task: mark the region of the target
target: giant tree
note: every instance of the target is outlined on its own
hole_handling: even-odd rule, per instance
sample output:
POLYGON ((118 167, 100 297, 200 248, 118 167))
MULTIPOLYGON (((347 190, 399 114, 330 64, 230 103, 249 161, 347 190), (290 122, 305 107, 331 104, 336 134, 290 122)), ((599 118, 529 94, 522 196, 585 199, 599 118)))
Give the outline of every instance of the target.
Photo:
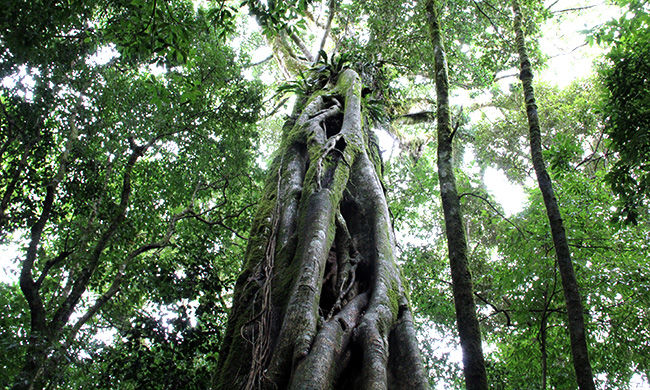
POLYGON ((362 111, 361 80, 354 70, 335 72, 311 94, 299 100, 292 116, 284 125, 281 145, 270 168, 264 195, 251 231, 244 266, 235 288, 234 304, 220 355, 218 388, 332 388, 427 388, 427 379, 422 367, 405 290, 395 260, 395 243, 381 179, 381 162, 374 138, 362 111))

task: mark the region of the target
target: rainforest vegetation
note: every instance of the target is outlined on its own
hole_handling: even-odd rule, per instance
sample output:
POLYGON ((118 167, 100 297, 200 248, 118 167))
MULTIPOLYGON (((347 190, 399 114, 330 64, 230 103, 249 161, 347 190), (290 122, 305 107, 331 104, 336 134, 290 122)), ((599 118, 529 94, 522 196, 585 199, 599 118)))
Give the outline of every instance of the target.
POLYGON ((398 0, 86 0, 46 1, 6 0, 0 12, 0 385, 1 389, 634 389, 650 387, 650 6, 643 0, 576 1, 398 0))

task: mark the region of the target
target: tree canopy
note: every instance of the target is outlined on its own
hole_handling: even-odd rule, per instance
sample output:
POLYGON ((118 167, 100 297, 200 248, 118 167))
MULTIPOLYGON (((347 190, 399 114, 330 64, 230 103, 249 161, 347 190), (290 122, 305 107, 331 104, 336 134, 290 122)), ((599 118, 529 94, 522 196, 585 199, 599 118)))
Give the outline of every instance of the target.
MULTIPOLYGON (((359 148, 337 137, 326 158, 311 150, 305 151, 305 171, 331 168, 334 181, 347 169, 351 184, 363 182, 347 159, 369 158, 387 202, 398 272, 392 269, 387 305, 411 313, 430 388, 463 388, 453 280, 448 257, 456 244, 448 238, 440 189, 449 175, 439 173, 437 120, 444 114, 436 88, 447 84, 449 172, 454 175, 467 263, 490 389, 576 388, 560 272, 542 195, 536 186, 523 91, 511 4, 487 0, 411 2, 388 0, 205 1, 111 0, 53 2, 9 0, 0 14, 0 255, 5 275, 0 282, 0 388, 204 389, 221 384, 220 346, 231 337, 226 320, 243 295, 234 288, 254 245, 273 218, 265 205, 281 195, 270 178, 279 181, 296 117, 308 124, 321 114, 325 137, 336 137, 339 116, 351 99, 337 83, 341 75, 358 74, 359 122, 368 135, 359 148), (512 213, 506 191, 488 179, 494 171, 527 199, 512 213), (434 9, 443 45, 436 45, 427 26, 434 9), (438 78, 443 61, 449 80, 438 78), (307 106, 320 96, 315 113, 307 106)), ((650 218, 650 56, 650 10, 646 1, 626 0, 596 6, 522 0, 522 30, 531 62, 543 157, 556 194, 581 296, 589 354, 597 389, 647 387, 650 374, 650 218), (553 54, 543 42, 551 25, 573 29, 571 15, 602 15, 604 7, 617 17, 594 22, 581 38, 598 56, 593 73, 564 87, 540 75, 553 54)), ((336 220, 329 245, 340 246, 345 226, 357 226, 348 236, 356 242, 364 230, 350 221, 352 211, 338 210, 349 225, 336 220)), ((366 193, 347 184, 334 197, 348 206, 366 193)), ((336 315, 333 300, 314 322, 320 330, 336 315)), ((250 274, 247 283, 264 284, 250 274)))

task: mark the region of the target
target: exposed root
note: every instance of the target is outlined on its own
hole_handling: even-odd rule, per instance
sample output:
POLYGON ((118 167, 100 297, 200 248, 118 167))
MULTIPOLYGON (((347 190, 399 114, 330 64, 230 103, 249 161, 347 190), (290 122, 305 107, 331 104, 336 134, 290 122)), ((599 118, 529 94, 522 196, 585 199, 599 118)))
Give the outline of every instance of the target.
POLYGON ((357 296, 340 312, 336 316, 325 323, 319 332, 309 355, 298 364, 292 378, 290 389, 327 389, 331 388, 336 375, 337 365, 341 357, 345 353, 351 338, 352 332, 356 325, 363 309, 367 304, 369 294, 365 293, 357 296))

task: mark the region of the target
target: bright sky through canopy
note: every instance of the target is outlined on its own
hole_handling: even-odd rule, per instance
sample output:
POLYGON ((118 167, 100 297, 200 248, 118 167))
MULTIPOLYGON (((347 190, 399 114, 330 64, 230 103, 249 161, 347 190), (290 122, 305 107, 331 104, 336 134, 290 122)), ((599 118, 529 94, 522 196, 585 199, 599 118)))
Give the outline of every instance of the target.
MULTIPOLYGON (((618 8, 602 1, 594 2, 561 0, 547 2, 547 6, 555 13, 556 17, 546 22, 542 28, 542 36, 540 40, 541 51, 549 56, 546 66, 534 77, 537 81, 551 84, 562 88, 567 86, 575 80, 587 77, 593 73, 594 61, 605 52, 601 47, 587 45, 585 33, 615 16, 620 12, 618 8)), ((499 202, 508 216, 523 210, 524 204, 527 198, 522 187, 509 182, 503 172, 494 168, 490 168, 486 171, 484 179, 488 190, 499 202)), ((505 79, 504 83, 520 82, 515 76, 505 79)), ((513 74, 517 72, 510 71, 503 73, 513 74)))

